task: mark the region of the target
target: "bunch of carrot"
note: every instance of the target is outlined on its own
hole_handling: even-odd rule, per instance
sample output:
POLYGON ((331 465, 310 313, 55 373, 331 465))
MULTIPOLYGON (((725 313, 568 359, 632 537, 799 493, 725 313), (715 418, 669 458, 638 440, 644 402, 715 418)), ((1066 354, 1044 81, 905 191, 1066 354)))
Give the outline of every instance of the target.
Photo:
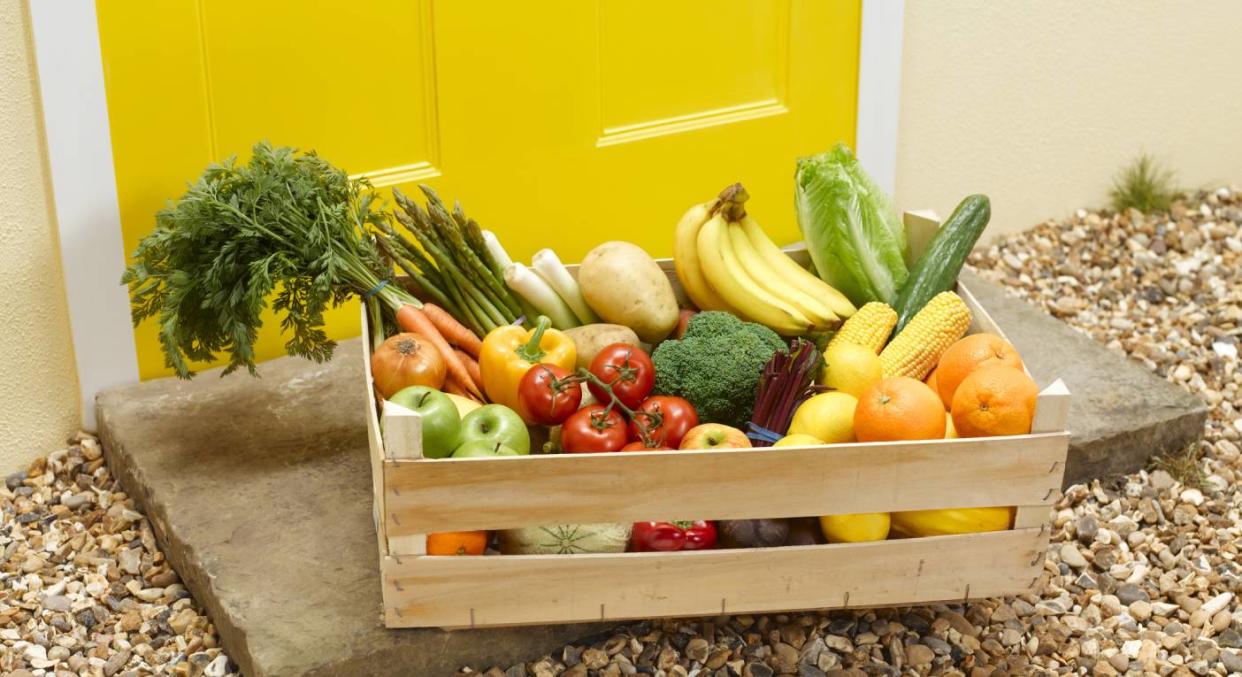
POLYGON ((426 303, 420 308, 412 304, 405 305, 396 312, 396 322, 401 331, 417 333, 424 336, 434 345, 444 358, 448 375, 443 390, 481 402, 486 401, 482 391, 482 382, 478 359, 482 345, 480 338, 441 307, 431 303, 426 303))

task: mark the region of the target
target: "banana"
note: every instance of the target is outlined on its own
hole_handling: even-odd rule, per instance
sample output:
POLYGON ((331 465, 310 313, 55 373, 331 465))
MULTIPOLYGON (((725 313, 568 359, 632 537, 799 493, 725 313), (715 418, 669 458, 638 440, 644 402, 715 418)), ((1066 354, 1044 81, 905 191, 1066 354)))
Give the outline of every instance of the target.
POLYGON ((769 265, 764 260, 750 241, 741 225, 736 222, 730 222, 726 228, 735 254, 742 268, 764 289, 777 298, 785 300, 810 320, 817 330, 826 330, 839 325, 841 321, 822 301, 790 284, 769 265))
POLYGON ((710 218, 698 232, 697 240, 699 260, 706 280, 721 297, 747 319, 770 327, 781 334, 793 336, 805 334, 814 325, 808 318, 790 304, 774 296, 755 282, 740 264, 728 236, 726 220, 718 213, 710 218))
POLYGON ((856 312, 856 308, 845 295, 800 266, 774 243, 751 216, 747 215, 739 222, 747 237, 764 261, 786 281, 791 285, 821 302, 840 318, 848 318, 856 312))
POLYGON ((697 238, 702 227, 711 217, 712 208, 717 204, 718 199, 691 207, 683 216, 675 229, 674 254, 674 264, 676 273, 688 297, 701 310, 731 310, 728 305, 709 285, 703 274, 699 258, 697 238))

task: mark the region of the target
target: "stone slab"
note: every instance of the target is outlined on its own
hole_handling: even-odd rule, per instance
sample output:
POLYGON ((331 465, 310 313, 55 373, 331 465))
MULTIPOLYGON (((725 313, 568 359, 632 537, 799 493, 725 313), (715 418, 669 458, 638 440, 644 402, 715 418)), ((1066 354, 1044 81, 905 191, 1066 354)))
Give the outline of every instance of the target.
POLYGON ((378 550, 372 518, 370 471, 365 425, 360 342, 343 342, 334 361, 321 365, 289 357, 261 364, 262 378, 204 372, 191 382, 163 379, 108 391, 97 398, 100 433, 111 469, 147 512, 166 555, 215 623, 226 651, 248 677, 311 675, 336 676, 450 675, 463 665, 508 665, 545 654, 570 641, 607 629, 595 624, 469 631, 389 630, 382 626, 378 550))
POLYGON ((1072 395, 1068 426, 1072 434, 1065 477, 1066 485, 1099 477, 1132 472, 1142 468, 1153 455, 1175 452, 1202 437, 1207 415, 1206 403, 1102 345, 1034 305, 1007 292, 1002 285, 987 281, 970 271, 962 271, 961 278, 1019 350, 1029 370, 1042 388, 1057 378, 1064 380, 1072 395))
MULTIPOLYGON (((286 357, 261 365, 262 379, 204 373, 191 383, 165 379, 107 391, 98 400, 100 432, 112 470, 146 510, 169 559, 214 620, 227 650, 246 675, 448 675, 461 665, 507 665, 547 653, 561 644, 608 629, 598 624, 470 631, 388 630, 382 626, 377 548, 372 519, 359 342, 342 343, 336 360, 322 366, 286 357)), ((967 283, 1020 349, 1041 385, 1063 377, 1073 394, 1069 425, 1074 434, 1067 477, 1072 480, 1138 469, 1152 453, 1178 449, 1201 434, 1206 408, 1195 398, 1116 355, 1038 309, 967 273, 967 283)))

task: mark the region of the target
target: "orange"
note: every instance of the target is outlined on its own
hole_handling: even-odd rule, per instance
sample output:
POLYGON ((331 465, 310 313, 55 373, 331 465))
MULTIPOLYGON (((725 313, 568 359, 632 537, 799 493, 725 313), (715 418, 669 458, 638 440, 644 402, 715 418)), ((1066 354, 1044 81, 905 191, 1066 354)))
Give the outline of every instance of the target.
POLYGON ((945 411, 935 392, 924 383, 909 377, 891 377, 872 386, 861 395, 855 411, 854 428, 856 439, 860 442, 906 440, 943 439, 946 431, 945 411))
POLYGON ((936 389, 946 409, 951 408, 954 393, 964 379, 972 372, 980 367, 997 365, 1013 367, 1022 370, 1023 363, 1017 350, 1006 340, 994 334, 982 333, 967 336, 950 345, 941 356, 936 371, 936 389))
POLYGON ((462 531, 458 532, 447 532, 431 533, 427 535, 427 555, 453 556, 470 555, 481 555, 485 553, 489 537, 487 531, 462 531))
POLYGON ((1038 388, 1032 379, 1021 370, 1012 366, 984 366, 974 371, 964 379, 954 394, 952 405, 952 416, 955 429, 960 437, 982 437, 1026 434, 1030 432, 1038 394, 1038 388))

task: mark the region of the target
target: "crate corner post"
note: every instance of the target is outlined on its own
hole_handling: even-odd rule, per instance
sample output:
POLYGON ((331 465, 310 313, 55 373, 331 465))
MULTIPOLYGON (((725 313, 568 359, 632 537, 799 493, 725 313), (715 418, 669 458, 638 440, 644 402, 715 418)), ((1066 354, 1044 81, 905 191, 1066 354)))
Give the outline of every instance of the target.
MULTIPOLYGON (((387 477, 389 467, 395 463, 420 462, 423 458, 421 445, 422 433, 421 417, 418 413, 385 400, 383 407, 382 422, 381 426, 384 452, 383 466, 387 477)), ((386 522, 389 555, 414 556, 426 555, 426 533, 409 533, 410 524, 402 525, 400 519, 393 511, 389 511, 383 517, 386 522)), ((385 494, 394 490, 385 486, 385 494)))

